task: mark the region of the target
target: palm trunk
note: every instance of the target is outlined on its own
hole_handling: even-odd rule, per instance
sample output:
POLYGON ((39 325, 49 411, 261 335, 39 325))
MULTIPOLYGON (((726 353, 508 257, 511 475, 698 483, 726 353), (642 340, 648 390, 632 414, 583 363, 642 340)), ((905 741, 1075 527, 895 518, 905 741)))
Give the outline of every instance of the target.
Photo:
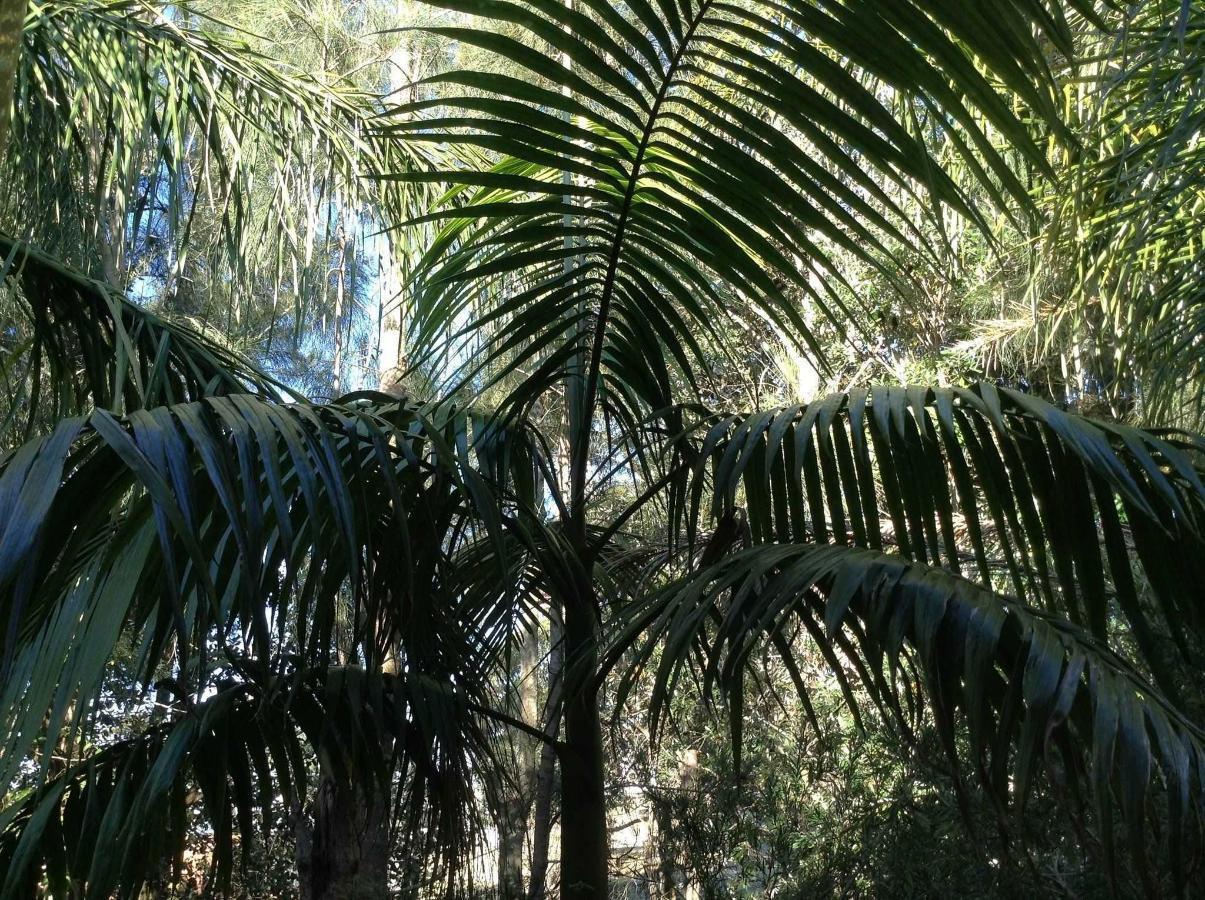
MULTIPOLYGON (((600 900, 608 896, 608 852, 602 733, 596 691, 580 679, 567 683, 564 705, 565 742, 561 754, 561 895, 564 900, 600 900)), ((577 670, 592 676, 598 664, 596 600, 591 584, 581 584, 576 596, 565 607, 566 671, 577 670)))
MULTIPOLYGON (((312 808, 305 814, 294 813, 295 850, 300 900, 365 900, 387 896, 390 847, 390 789, 367 767, 352 758, 345 759, 345 767, 336 770, 325 750, 318 750, 319 780, 312 808)), ((337 640, 338 657, 344 661, 356 654, 356 646, 349 636, 357 630, 354 622, 337 640)), ((397 646, 379 663, 383 673, 396 674, 398 665, 397 646)), ((387 741, 380 748, 383 759, 390 760, 392 748, 387 741)))
MULTIPOLYGON (((537 781, 540 755, 530 735, 514 735, 514 756, 518 777, 505 801, 499 843, 499 892, 503 900, 520 900, 525 896, 523 872, 524 854, 533 789, 537 781)), ((541 728, 538 705, 539 633, 534 627, 524 635, 519 654, 518 682, 515 692, 515 714, 533 728, 541 728)))
POLYGON ((304 819, 297 824, 296 850, 300 900, 373 900, 387 896, 389 847, 387 803, 373 796, 364 783, 342 783, 327 772, 320 781, 311 820, 304 819))
MULTIPOLYGON (((569 479, 568 530, 581 571, 574 589, 564 602, 564 716, 565 740, 561 750, 561 900, 607 899, 609 857, 602 734, 597 695, 593 682, 598 666, 599 604, 592 580, 587 521, 586 484, 597 390, 594 356, 602 349, 595 334, 595 346, 577 355, 565 383, 568 432, 569 479), (571 680, 569 672, 581 673, 571 680)), ((578 265, 577 259, 567 256, 564 263, 567 272, 578 265)), ((563 184, 570 185, 574 178, 567 168, 562 173, 563 184)), ((562 65, 572 69, 572 58, 563 53, 562 65)), ((567 227, 572 223, 572 214, 567 211, 563 219, 567 227)), ((566 250, 573 243, 567 229, 565 240, 566 250)), ((605 312, 601 311, 597 327, 603 327, 605 312)), ((574 10, 573 0, 566 0, 567 8, 574 10)), ((570 203, 567 190, 564 201, 570 203)))

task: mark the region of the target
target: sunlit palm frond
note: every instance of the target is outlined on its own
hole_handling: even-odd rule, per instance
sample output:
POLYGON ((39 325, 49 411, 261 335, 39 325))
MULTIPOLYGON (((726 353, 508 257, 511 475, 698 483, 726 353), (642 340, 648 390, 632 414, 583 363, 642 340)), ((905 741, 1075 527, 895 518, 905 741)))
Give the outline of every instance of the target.
POLYGON ((416 280, 415 346, 447 349, 456 371, 471 380, 495 359, 530 363, 533 389, 573 372, 586 409, 600 397, 612 412, 634 423, 696 383, 726 343, 724 320, 751 312, 806 345, 819 365, 824 355, 814 333, 822 322, 842 336, 863 318, 832 257, 839 249, 894 278, 893 247, 928 245, 914 221, 919 213, 947 208, 981 223, 975 201, 936 161, 919 120, 949 136, 993 204, 1025 204, 1026 191, 988 132, 998 135, 1035 167, 1045 165, 1032 132, 1004 99, 1001 84, 1058 131, 1041 42, 1066 46, 1070 36, 1061 5, 1005 2, 970 6, 955 3, 849 4, 692 2, 684 5, 538 2, 524 5, 483 0, 441 4, 519 30, 516 37, 479 28, 439 29, 445 37, 490 50, 526 74, 520 78, 460 70, 433 79, 450 95, 407 108, 433 113, 393 129, 413 140, 446 141, 487 149, 500 157, 493 169, 456 169, 429 175, 458 185, 436 217, 447 224, 416 280))
POLYGON ((1053 228, 1037 274, 1068 295, 1068 302, 1043 325, 1052 346, 1076 358, 1074 393, 1101 394, 1120 412, 1135 410, 1148 420, 1200 426, 1205 387, 1200 364, 1205 302, 1201 287, 1205 248, 1201 240, 1205 203, 1199 174, 1204 166, 1205 14, 1198 5, 1168 0, 1115 10, 1109 31, 1086 36, 1075 82, 1066 87, 1069 122, 1082 133, 1082 149, 1069 155, 1070 168, 1049 199, 1054 211, 1053 228))

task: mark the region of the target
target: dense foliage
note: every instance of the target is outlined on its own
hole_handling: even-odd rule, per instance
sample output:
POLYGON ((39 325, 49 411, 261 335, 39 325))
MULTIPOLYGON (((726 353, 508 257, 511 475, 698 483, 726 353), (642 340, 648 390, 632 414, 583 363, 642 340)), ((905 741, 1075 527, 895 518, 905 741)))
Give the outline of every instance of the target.
POLYGON ((1199 75, 1205 15, 1194 3, 906 0, 442 0, 427 7, 356 0, 319 4, 60 0, 1 6, 0 370, 6 390, 0 476, 0 896, 376 896, 647 897, 1189 894, 1201 880, 1205 832, 1205 445, 1201 425, 1199 75))

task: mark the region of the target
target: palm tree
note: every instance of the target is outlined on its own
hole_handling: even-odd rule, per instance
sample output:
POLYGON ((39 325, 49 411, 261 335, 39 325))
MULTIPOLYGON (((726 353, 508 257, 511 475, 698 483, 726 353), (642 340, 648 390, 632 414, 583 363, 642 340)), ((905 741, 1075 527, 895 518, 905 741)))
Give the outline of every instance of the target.
POLYGON ((412 874, 466 890, 464 861, 499 790, 490 737, 506 726, 554 747, 561 771, 561 896, 606 897, 608 857, 601 692, 610 683, 621 702, 638 678, 652 677, 652 731, 685 670, 726 703, 738 761, 748 660, 763 644, 781 656, 807 709, 810 690, 794 661, 807 643, 824 656, 856 712, 858 683, 881 715, 907 731, 924 696, 953 768, 998 803, 1004 826, 1043 776, 1091 796, 1068 811, 1093 824, 1112 868, 1116 811, 1146 891, 1163 888, 1146 863, 1157 837, 1180 893, 1204 822, 1205 738, 1184 689, 1202 664, 1205 503, 1199 437, 1088 419, 1008 388, 879 387, 779 409, 716 409, 707 376, 734 346, 732 325, 756 316, 823 367, 825 334, 854 338, 865 323, 835 257, 844 251, 896 278, 898 247, 941 253, 914 216, 955 213, 986 226, 986 206, 1032 212, 1016 164, 1047 170, 1040 140, 1065 141, 1048 58, 1072 51, 1070 18, 1097 19, 1089 2, 658 2, 447 0, 443 6, 486 18, 481 27, 436 29, 442 36, 499 54, 523 76, 458 70, 435 78, 444 91, 381 119, 382 138, 484 148, 494 163, 391 173, 400 182, 451 184, 443 201, 414 224, 442 226, 407 284, 417 368, 443 389, 413 402, 365 392, 322 406, 291 397, 251 365, 13 240, 3 243, 14 289, 32 318, 62 419, 6 456, 0 469, 3 783, 38 768, 0 813, 1 893, 135 893, 182 853, 190 791, 201 797, 219 887, 253 851, 255 816, 282 802, 298 828, 302 891, 313 897, 379 896, 387 881, 379 837, 389 822, 412 874), (508 716, 495 688, 522 631, 545 616, 564 622, 562 700, 545 730, 508 716), (77 747, 89 708, 126 701, 107 674, 114 664, 163 697, 142 728, 77 747), (600 494, 622 481, 631 497, 603 519, 600 494), (563 409, 561 428, 536 428, 535 409, 563 409), (948 141, 961 174, 931 151, 936 136, 948 141), (302 808, 316 768, 321 784, 311 815, 302 808))
POLYGON ((1201 94, 1205 13, 1193 4, 1153 3, 1111 13, 1118 19, 1108 34, 1086 34, 1086 76, 1076 92, 1075 114, 1085 135, 1082 148, 1068 151, 1075 164, 1066 179, 1070 190, 1054 196, 1055 218, 1050 256, 1076 260, 1071 274, 1046 270, 1047 277, 1064 283, 1067 299, 1057 305, 1047 328, 1052 344, 1081 346, 1103 393, 1116 408, 1142 403, 1163 418, 1200 428, 1202 405, 1199 374, 1183 360, 1195 355, 1201 329, 1200 275, 1205 252, 1198 237, 1203 204, 1192 173, 1200 170, 1203 150, 1198 136, 1203 123, 1201 94))

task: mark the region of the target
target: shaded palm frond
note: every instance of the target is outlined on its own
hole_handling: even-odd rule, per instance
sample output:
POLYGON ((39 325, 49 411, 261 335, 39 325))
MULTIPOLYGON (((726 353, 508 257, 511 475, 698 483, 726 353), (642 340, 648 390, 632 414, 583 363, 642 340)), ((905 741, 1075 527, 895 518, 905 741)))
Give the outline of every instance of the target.
POLYGON ((160 317, 104 285, 67 268, 58 261, 0 233, 0 284, 12 292, 6 309, 13 314, 1 349, 0 364, 7 392, 8 416, 0 433, 28 433, 42 420, 53 421, 99 408, 119 413, 192 400, 203 396, 255 392, 272 398, 291 392, 223 346, 217 338, 160 317))
MULTIPOLYGON (((1008 808, 1022 809, 1040 770, 1094 808, 1096 829, 1111 867, 1114 851, 1113 811, 1119 807, 1129 848, 1152 896, 1161 891, 1147 863, 1155 805, 1164 805, 1168 830, 1162 839, 1171 855, 1178 893, 1184 891, 1189 855, 1205 823, 1205 734, 1117 656, 1080 629, 937 568, 870 550, 846 547, 784 544, 743 550, 715 565, 676 581, 625 611, 605 665, 616 666, 631 649, 625 690, 646 665, 656 670, 649 713, 654 729, 662 724, 667 701, 684 666, 698 662, 707 689, 722 688, 739 718, 743 671, 757 645, 770 640, 796 673, 793 657, 802 649, 784 639, 799 629, 822 654, 857 712, 851 683, 858 681, 887 717, 905 726, 914 719, 921 695, 926 696, 959 786, 970 773, 997 803, 1004 827, 1008 808)), ((1068 812, 1083 819, 1085 809, 1072 805, 1068 812)), ((806 700, 807 684, 795 679, 806 700)))
POLYGON ((188 810, 199 802, 212 829, 207 889, 227 892, 238 860, 247 865, 257 842, 272 842, 277 815, 299 818, 317 764, 334 784, 363 791, 366 803, 385 805, 375 813, 396 824, 399 841, 433 879, 448 879, 469 853, 483 811, 471 786, 489 772, 491 751, 482 722, 469 708, 473 698, 444 676, 380 674, 355 667, 304 668, 269 678, 259 665, 236 659, 216 694, 194 705, 181 702, 136 736, 81 753, 81 758, 0 811, 0 895, 13 896, 43 881, 55 896, 80 891, 89 896, 135 896, 147 884, 163 889, 178 878, 193 825, 188 810))
POLYGON ((5 529, 0 564, 0 618, 5 636, 0 716, 4 781, 10 780, 40 734, 59 741, 86 715, 120 642, 135 648, 131 677, 149 685, 170 665, 184 695, 200 699, 229 657, 251 656, 267 672, 281 671, 296 656, 317 669, 355 659, 369 670, 402 668, 413 673, 476 673, 480 640, 456 595, 451 556, 461 543, 487 535, 501 541, 506 487, 493 481, 497 463, 480 466, 472 443, 492 426, 466 413, 350 398, 342 405, 281 404, 253 395, 234 395, 134 412, 120 421, 105 410, 62 422, 53 434, 25 445, 0 464, 0 502, 5 529))
POLYGON ((678 524, 689 546, 695 546, 708 489, 713 518, 742 503, 754 543, 831 543, 894 552, 918 562, 970 575, 1082 627, 1103 643, 1136 641, 1135 656, 1150 668, 1165 694, 1176 697, 1185 672, 1199 669, 1205 647, 1205 600, 1200 593, 1205 547, 1205 509, 1200 438, 1154 433, 1073 415, 1026 394, 983 384, 974 389, 884 388, 833 395, 804 406, 704 420, 686 451, 691 461, 690 485, 679 482, 678 524))

